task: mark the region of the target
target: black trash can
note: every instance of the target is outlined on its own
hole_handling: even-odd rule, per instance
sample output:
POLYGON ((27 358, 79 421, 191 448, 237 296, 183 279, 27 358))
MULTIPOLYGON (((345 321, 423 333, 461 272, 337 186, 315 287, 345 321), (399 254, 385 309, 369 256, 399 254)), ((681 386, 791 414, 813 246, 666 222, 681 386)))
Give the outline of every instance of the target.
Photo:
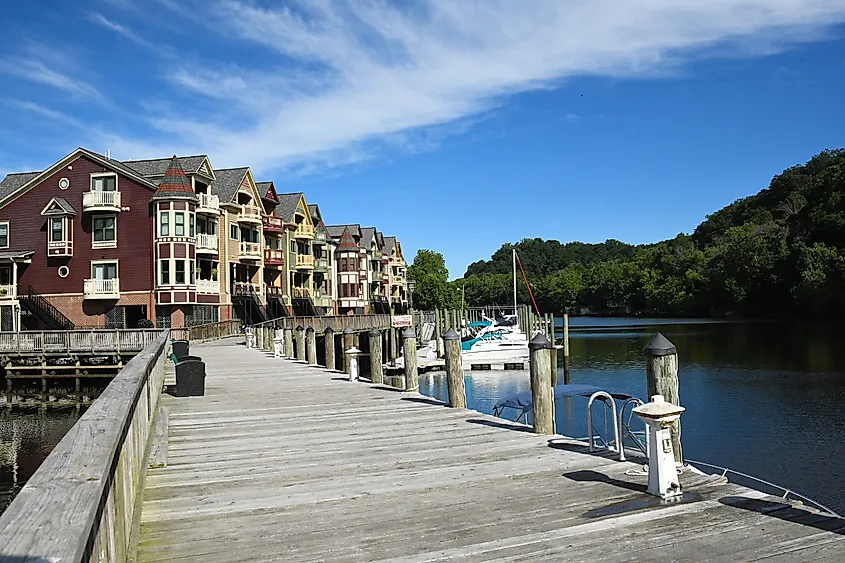
POLYGON ((178 362, 175 367, 176 373, 176 397, 200 396, 204 396, 205 368, 205 363, 193 357, 190 359, 184 359, 178 362))
POLYGON ((175 357, 177 363, 185 357, 189 355, 189 342, 186 340, 174 340, 172 343, 172 350, 175 357))

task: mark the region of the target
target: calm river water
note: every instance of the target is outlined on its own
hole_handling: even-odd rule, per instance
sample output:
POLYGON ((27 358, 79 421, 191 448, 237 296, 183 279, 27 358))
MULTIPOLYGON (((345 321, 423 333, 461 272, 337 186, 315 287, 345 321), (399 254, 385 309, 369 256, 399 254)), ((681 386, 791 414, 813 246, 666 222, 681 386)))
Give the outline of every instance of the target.
MULTIPOLYGON (((842 323, 726 322, 699 320, 630 319, 581 317, 571 319, 570 346, 571 383, 582 383, 627 391, 644 399, 647 393, 642 349, 654 333, 661 332, 678 347, 681 404, 687 408, 681 419, 684 457, 729 467, 795 490, 845 513, 845 488, 839 484, 845 473, 845 450, 836 445, 845 432, 845 327, 842 323)), ((468 407, 491 414, 495 402, 514 393, 530 390, 528 372, 475 372, 465 372, 468 407)), ((586 398, 561 399, 556 405, 557 432, 574 437, 586 437, 586 398)), ((421 375, 421 392, 445 401, 446 397, 445 379, 441 374, 421 375)), ((601 408, 593 416, 598 421, 601 408)))

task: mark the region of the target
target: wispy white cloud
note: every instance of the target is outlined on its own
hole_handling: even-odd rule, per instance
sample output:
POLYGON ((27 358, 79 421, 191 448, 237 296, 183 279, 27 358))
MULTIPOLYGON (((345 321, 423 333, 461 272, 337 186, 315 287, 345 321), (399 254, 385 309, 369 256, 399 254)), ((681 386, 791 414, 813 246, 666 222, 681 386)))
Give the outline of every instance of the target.
POLYGON ((175 56, 175 51, 167 45, 160 45, 148 40, 130 28, 109 19, 99 12, 92 12, 87 15, 87 19, 93 23, 113 32, 136 44, 153 52, 161 56, 170 57, 175 56))
POLYGON ((74 65, 70 57, 59 49, 35 42, 26 42, 20 54, 10 55, 0 60, 0 73, 17 76, 31 82, 51 87, 66 92, 75 98, 104 103, 106 99, 97 88, 84 80, 73 76, 72 68, 74 65))
POLYGON ((1 103, 10 107, 34 113, 47 118, 50 120, 70 125, 85 130, 86 126, 78 120, 64 113, 34 102, 30 101, 21 100, 13 98, 4 98, 1 103))
MULTIPOLYGON (((538 0, 528 3, 505 0, 419 0, 410 4, 373 0, 294 0, 279 8, 254 0, 210 0, 194 5, 158 0, 180 18, 203 8, 204 17, 184 22, 208 26, 202 31, 225 45, 253 48, 249 57, 230 58, 244 49, 220 49, 200 67, 194 61, 165 75, 182 93, 215 109, 198 117, 189 106, 151 113, 149 122, 162 133, 159 138, 115 138, 116 148, 150 153, 166 143, 179 150, 209 152, 217 166, 247 164, 259 170, 305 165, 308 170, 372 157, 387 142, 413 151, 410 140, 421 131, 481 116, 505 102, 514 93, 562 86, 567 78, 590 75, 626 78, 650 77, 701 56, 759 56, 785 49, 794 43, 822 39, 830 25, 845 20, 845 0, 710 0, 701 3, 670 0, 538 0)), ((112 27, 125 35, 124 26, 112 27)))

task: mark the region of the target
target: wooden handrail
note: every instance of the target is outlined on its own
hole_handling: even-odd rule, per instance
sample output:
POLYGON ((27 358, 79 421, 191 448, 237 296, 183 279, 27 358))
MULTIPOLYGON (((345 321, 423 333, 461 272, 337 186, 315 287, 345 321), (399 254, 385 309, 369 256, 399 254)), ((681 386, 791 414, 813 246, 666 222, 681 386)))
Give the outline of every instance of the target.
POLYGON ((142 489, 148 438, 164 380, 164 365, 169 349, 169 334, 161 330, 156 339, 126 365, 61 440, 0 517, 0 560, 80 562, 92 560, 103 561, 123 561, 127 559, 137 496, 142 489))

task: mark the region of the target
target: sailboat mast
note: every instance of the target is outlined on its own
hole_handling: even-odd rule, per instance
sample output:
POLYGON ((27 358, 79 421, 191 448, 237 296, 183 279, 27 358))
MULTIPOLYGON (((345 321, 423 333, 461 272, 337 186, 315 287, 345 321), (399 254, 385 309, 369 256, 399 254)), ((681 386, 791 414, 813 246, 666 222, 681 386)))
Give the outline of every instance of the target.
POLYGON ((517 287, 516 264, 516 252, 515 248, 512 249, 513 271, 513 294, 514 314, 518 320, 517 303, 517 287))

